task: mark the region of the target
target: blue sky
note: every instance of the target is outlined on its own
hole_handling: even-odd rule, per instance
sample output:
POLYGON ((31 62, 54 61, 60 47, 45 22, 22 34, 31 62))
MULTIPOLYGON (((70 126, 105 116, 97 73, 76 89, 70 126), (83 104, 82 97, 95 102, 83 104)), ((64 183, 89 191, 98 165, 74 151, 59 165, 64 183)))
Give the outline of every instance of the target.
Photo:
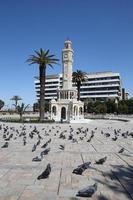
POLYGON ((34 85, 34 76, 38 75, 38 66, 36 65, 29 66, 26 61, 29 55, 33 54, 35 50, 42 48, 46 50, 50 49, 51 53, 56 55, 56 57, 60 59, 60 65, 55 66, 54 69, 47 69, 47 74, 57 73, 61 72, 61 51, 63 47, 65 39, 69 37, 73 43, 74 53, 74 61, 73 70, 80 69, 86 72, 109 71, 120 72, 123 85, 132 97, 133 95, 133 16, 133 0, 11 0, 0 0, 0 80, 0 99, 3 99, 7 105, 11 105, 10 98, 14 95, 18 95, 23 98, 23 102, 27 104, 32 104, 36 99, 34 85))

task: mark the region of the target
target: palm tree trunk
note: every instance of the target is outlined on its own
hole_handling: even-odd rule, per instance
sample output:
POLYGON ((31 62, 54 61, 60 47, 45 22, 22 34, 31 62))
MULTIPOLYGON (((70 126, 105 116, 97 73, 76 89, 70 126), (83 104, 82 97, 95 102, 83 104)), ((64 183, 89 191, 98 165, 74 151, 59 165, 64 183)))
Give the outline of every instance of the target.
POLYGON ((44 119, 44 115, 45 107, 44 109, 45 105, 45 99, 44 101, 45 95, 45 76, 46 70, 45 66, 40 66, 39 69, 40 85, 40 94, 39 109, 39 117, 40 121, 43 121, 44 119))
POLYGON ((80 99, 80 84, 77 85, 78 95, 78 102, 80 99))
POLYGON ((20 114, 20 122, 22 122, 23 117, 22 116, 24 115, 20 114))
POLYGON ((17 104, 18 102, 15 98, 15 110, 17 113, 17 104))

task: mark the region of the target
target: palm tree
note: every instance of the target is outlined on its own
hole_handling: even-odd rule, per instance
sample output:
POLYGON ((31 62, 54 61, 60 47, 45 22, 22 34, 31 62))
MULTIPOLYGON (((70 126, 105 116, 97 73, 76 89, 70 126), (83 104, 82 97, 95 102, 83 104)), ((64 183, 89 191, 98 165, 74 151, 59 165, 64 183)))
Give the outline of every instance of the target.
POLYGON ((81 71, 82 70, 78 70, 75 72, 73 72, 72 77, 73 82, 75 83, 78 91, 78 100, 80 100, 80 88, 83 81, 84 83, 87 79, 86 73, 81 71))
POLYGON ((18 101, 22 100, 22 98, 17 95, 15 95, 9 100, 12 100, 16 103, 12 104, 15 106, 15 110, 16 109, 18 105, 18 101))
POLYGON ((0 99, 0 110, 3 108, 4 104, 5 104, 3 100, 0 99))
POLYGON ((29 106, 29 104, 25 106, 25 104, 23 102, 22 104, 17 106, 17 111, 20 116, 20 121, 22 121, 22 117, 26 110, 29 106))
POLYGON ((39 66, 39 73, 40 87, 40 91, 39 108, 40 121, 43 121, 44 120, 45 106, 45 83, 46 69, 47 65, 53 68, 53 64, 57 64, 58 59, 54 58, 55 55, 49 55, 49 50, 45 51, 43 49, 39 49, 41 50, 35 51, 35 55, 31 55, 27 61, 30 65, 33 64, 38 64, 39 66))

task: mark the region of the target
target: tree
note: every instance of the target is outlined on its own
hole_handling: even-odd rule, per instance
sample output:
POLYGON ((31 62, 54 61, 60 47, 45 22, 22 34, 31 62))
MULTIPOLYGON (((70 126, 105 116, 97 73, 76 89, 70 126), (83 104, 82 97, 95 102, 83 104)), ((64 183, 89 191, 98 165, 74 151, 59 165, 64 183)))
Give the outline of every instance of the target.
POLYGON ((2 109, 4 105, 4 100, 3 102, 0 98, 0 111, 2 109))
POLYGON ((128 114, 128 107, 125 102, 126 101, 120 101, 118 105, 118 113, 121 114, 128 114))
POLYGON ((107 107, 107 113, 113 113, 117 112, 117 107, 116 103, 112 100, 109 100, 105 102, 107 107))
POLYGON ((12 100, 16 103, 12 104, 15 106, 15 110, 17 108, 18 104, 19 101, 23 99, 17 95, 15 95, 9 100, 12 100))
POLYGON ((20 121, 22 121, 23 114, 24 114, 29 105, 29 104, 25 106, 25 104, 23 102, 22 104, 17 106, 17 111, 20 116, 20 121))
POLYGON ((84 109, 86 113, 93 113, 94 111, 94 103, 92 99, 90 98, 86 98, 84 102, 84 109))
POLYGON ((39 103, 37 102, 33 104, 33 112, 38 112, 39 110, 39 103))
POLYGON ((45 110, 45 83, 46 73, 46 69, 47 65, 53 68, 53 64, 57 64, 58 59, 54 58, 55 55, 49 55, 49 50, 46 51, 41 48, 40 50, 36 51, 35 50, 35 55, 31 55, 27 61, 30 65, 33 64, 38 64, 39 66, 39 73, 40 87, 40 91, 39 108, 39 115, 40 121, 43 121, 44 120, 45 110))
POLYGON ((133 114, 133 99, 131 97, 130 99, 125 101, 125 103, 128 107, 128 114, 133 114))
MULTIPOLYGON (((37 102, 33 104, 33 112, 38 112, 39 110, 39 103, 37 102)), ((45 112, 50 111, 50 102, 49 101, 45 101, 45 112)))
POLYGON ((83 81, 84 83, 87 79, 86 73, 81 71, 82 70, 78 70, 75 72, 73 72, 72 76, 72 80, 76 85, 78 92, 78 100, 80 100, 80 88, 83 81))
POLYGON ((107 110, 107 106, 103 103, 97 105, 96 106, 94 109, 95 109, 95 113, 98 114, 106 114, 107 110))

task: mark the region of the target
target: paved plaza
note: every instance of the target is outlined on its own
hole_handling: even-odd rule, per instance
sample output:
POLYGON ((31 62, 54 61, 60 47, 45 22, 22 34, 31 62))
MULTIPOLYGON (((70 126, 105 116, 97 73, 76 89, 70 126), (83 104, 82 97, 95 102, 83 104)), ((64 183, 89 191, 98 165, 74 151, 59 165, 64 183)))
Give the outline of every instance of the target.
POLYGON ((30 124, 4 123, 0 122, 0 147, 4 146, 5 139, 12 135, 9 141, 7 140, 9 144, 7 148, 0 148, 0 196, 0 200, 76 200, 80 199, 105 200, 129 200, 133 199, 133 121, 125 122, 110 120, 93 120, 86 124, 30 124), (79 190, 95 183, 99 184, 97 190, 91 198, 81 197, 77 197, 76 195, 79 190), (46 149, 50 147, 49 153, 43 157, 42 161, 38 162, 32 161, 33 158, 40 155, 40 154, 44 149, 40 147, 50 139, 51 137, 51 142, 47 145, 46 149), (82 175, 77 175, 73 173, 74 168, 83 163, 91 161, 90 167, 84 171, 82 175), (37 178, 45 169, 49 162, 51 166, 51 172, 48 178, 39 180, 37 178), (107 159, 103 165, 99 165, 95 164, 95 161, 106 156, 107 156, 107 159), (36 150, 32 152, 33 147, 40 139, 40 144, 37 145, 36 150), (123 153, 118 153, 121 148, 125 148, 123 153), (94 137, 89 142, 90 136, 94 133, 94 137), (60 149, 60 145, 64 145, 64 150, 60 149), (117 140, 112 139, 117 135, 117 140), (24 139, 25 138, 26 143, 24 146, 24 139), (33 132, 33 139, 31 136, 33 132))

